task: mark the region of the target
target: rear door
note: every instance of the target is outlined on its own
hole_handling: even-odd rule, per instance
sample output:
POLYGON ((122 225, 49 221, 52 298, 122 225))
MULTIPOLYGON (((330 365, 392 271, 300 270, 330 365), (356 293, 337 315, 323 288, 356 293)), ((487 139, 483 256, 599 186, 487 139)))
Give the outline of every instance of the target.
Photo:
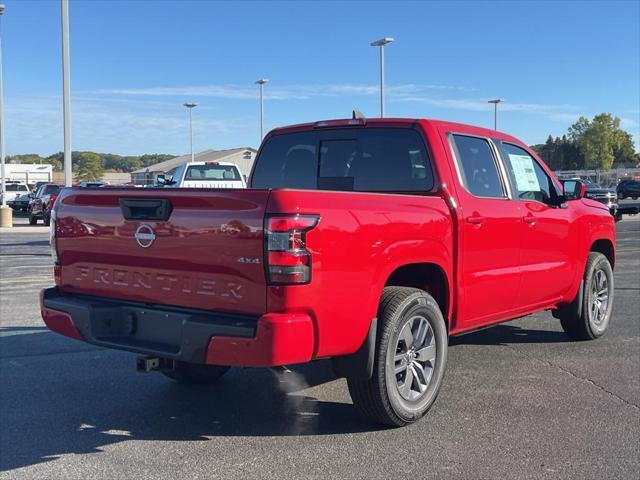
POLYGON ((462 134, 448 133, 449 152, 459 181, 456 185, 462 216, 459 223, 460 246, 459 275, 461 287, 456 318, 456 328, 473 328, 503 317, 514 308, 520 280, 519 264, 522 241, 522 205, 510 199, 510 190, 497 156, 497 151, 493 142, 487 138, 462 134))
POLYGON ((265 312, 266 290, 263 263, 263 223, 269 192, 265 190, 215 191, 172 189, 72 189, 64 190, 59 200, 56 215, 57 246, 61 265, 60 287, 66 292, 141 302, 258 315, 265 312))

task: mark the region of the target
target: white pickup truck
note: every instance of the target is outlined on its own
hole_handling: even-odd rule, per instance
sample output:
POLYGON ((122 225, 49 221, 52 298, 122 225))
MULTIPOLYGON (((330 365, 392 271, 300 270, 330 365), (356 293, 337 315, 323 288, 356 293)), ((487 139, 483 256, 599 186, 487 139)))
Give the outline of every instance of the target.
POLYGON ((232 163, 218 162, 191 162, 180 166, 167 174, 165 182, 167 186, 175 188, 236 188, 234 189, 246 188, 246 181, 236 165, 232 163))

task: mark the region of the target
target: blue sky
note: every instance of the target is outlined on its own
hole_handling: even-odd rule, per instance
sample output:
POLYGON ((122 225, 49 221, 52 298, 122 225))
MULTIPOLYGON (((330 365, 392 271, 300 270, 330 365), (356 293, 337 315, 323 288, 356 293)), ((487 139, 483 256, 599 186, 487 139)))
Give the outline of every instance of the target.
MULTIPOLYGON (((560 135, 579 117, 608 111, 621 118, 623 127, 633 134, 637 147, 640 134, 640 1, 527 2, 292 2, 120 1, 70 1, 72 116, 72 149, 131 154, 162 152, 179 154, 188 151, 187 114, 181 103, 192 100, 201 104, 194 112, 194 149, 256 146, 259 140, 258 90, 253 82, 262 76, 271 79, 266 87, 265 128, 300 122, 345 117, 355 108, 370 116, 378 116, 378 51, 368 43, 384 35, 393 36, 396 41, 386 49, 386 116, 439 118, 491 127, 493 107, 485 102, 498 96, 507 100, 501 107, 499 128, 529 143, 543 142, 549 134, 560 135)), ((7 153, 51 153, 62 150, 60 1, 5 0, 2 30, 7 153)))

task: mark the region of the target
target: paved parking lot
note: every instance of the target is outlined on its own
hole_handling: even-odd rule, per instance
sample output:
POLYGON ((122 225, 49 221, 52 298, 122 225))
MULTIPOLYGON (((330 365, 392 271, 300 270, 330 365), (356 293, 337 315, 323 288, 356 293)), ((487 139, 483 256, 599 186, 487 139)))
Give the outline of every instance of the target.
POLYGON ((615 275, 616 293, 613 322, 606 336, 594 342, 571 343, 549 313, 541 313, 450 341, 449 367, 439 399, 427 417, 417 424, 403 429, 386 429, 367 424, 355 417, 344 380, 334 378, 326 361, 294 368, 292 373, 277 375, 268 370, 235 369, 214 387, 188 387, 177 385, 158 374, 138 374, 134 367, 135 355, 97 348, 47 332, 39 316, 37 290, 53 281, 46 228, 25 227, 0 234, 0 478, 84 479, 89 478, 297 478, 305 477, 402 478, 640 478, 640 216, 618 222, 618 257, 615 275))

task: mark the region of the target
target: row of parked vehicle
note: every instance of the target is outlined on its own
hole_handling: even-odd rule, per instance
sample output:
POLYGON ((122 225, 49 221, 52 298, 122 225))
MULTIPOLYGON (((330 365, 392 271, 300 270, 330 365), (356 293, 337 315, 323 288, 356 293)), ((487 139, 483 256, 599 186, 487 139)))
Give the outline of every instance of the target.
POLYGON ((620 181, 615 188, 607 188, 595 183, 588 179, 580 179, 576 178, 584 183, 586 188, 585 197, 600 202, 606 206, 617 221, 622 219, 622 213, 637 213, 637 207, 631 207, 631 209, 619 206, 619 200, 623 200, 629 198, 636 201, 640 195, 640 181, 630 179, 620 181))
MULTIPOLYGON (((49 226, 51 217, 51 210, 60 191, 63 185, 45 182, 37 182, 31 191, 25 183, 15 182, 9 182, 6 184, 7 198, 7 203, 14 211, 28 213, 29 217, 29 224, 36 225, 40 219, 43 221, 44 225, 49 226)), ((85 187, 101 187, 107 185, 103 182, 81 182, 76 186, 85 187)))

